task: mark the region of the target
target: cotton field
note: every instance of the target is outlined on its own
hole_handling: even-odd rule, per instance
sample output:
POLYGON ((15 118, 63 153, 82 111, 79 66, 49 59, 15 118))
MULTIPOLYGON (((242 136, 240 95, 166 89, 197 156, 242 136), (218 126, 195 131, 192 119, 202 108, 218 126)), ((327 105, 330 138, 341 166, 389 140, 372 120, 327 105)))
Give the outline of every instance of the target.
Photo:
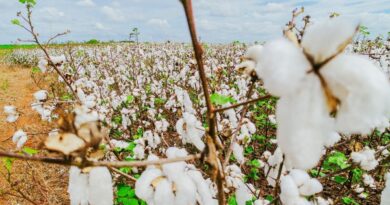
POLYGON ((181 0, 189 28, 192 43, 167 42, 163 43, 138 42, 138 33, 136 42, 52 45, 51 41, 68 33, 60 33, 43 42, 34 27, 33 14, 37 2, 33 0, 19 0, 24 9, 11 23, 29 32, 36 46, 28 49, 15 49, 3 56, 1 65, 7 67, 4 71, 12 80, 0 78, 1 124, 4 135, 0 152, 2 160, 0 187, 0 202, 8 204, 137 205, 268 205, 272 204, 295 205, 375 204, 390 205, 390 123, 390 36, 369 38, 365 27, 353 20, 336 15, 313 23, 308 16, 301 19, 304 8, 292 11, 292 18, 280 31, 284 35, 262 43, 229 43, 223 44, 200 42, 196 30, 191 0, 181 0), (15 69, 27 74, 25 87, 21 87, 15 69))

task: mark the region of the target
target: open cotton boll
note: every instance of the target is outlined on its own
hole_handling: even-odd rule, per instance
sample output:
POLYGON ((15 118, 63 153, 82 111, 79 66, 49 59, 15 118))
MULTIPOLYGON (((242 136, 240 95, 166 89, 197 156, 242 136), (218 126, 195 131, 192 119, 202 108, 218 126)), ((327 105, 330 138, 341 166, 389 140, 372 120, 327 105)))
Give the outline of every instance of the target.
POLYGON ((76 114, 75 120, 74 125, 75 123, 76 128, 78 128, 83 124, 85 123, 98 121, 99 117, 97 112, 96 111, 92 111, 87 108, 88 107, 83 106, 79 106, 74 109, 74 111, 76 114))
POLYGON ((320 71, 331 90, 334 96, 338 98, 341 102, 336 117, 336 127, 337 131, 346 134, 369 134, 375 127, 380 126, 382 127, 384 122, 388 123, 390 114, 390 84, 388 78, 374 64, 364 57, 348 54, 341 54, 324 66, 320 71))
POLYGON ((161 143, 161 139, 158 135, 158 134, 151 132, 153 131, 147 130, 149 131, 145 131, 143 135, 143 138, 147 140, 148 144, 151 148, 157 148, 157 146, 161 143))
POLYGON ((369 148, 370 147, 365 147, 364 149, 359 152, 353 152, 351 155, 352 161, 359 164, 361 168, 367 171, 370 171, 376 168, 376 167, 379 163, 375 158, 375 151, 369 148))
POLYGON ((154 204, 159 205, 180 205, 175 203, 175 197, 172 188, 172 183, 166 179, 162 179, 158 184, 155 189, 154 200, 154 204))
POLYGON ((331 147, 339 141, 341 140, 341 138, 340 134, 336 132, 332 132, 329 137, 325 140, 325 146, 327 147, 331 147))
MULTIPOLYGON (((182 161, 183 162, 167 163, 162 165, 162 169, 164 173, 168 178, 169 180, 174 181, 176 177, 180 176, 184 171, 186 166, 186 163, 182 161)), ((186 153, 185 149, 180 149, 175 147, 171 147, 167 149, 166 154, 168 158, 172 158, 183 157, 187 156, 187 151, 186 153)))
POLYGON ((385 177, 386 179, 386 184, 384 190, 382 191, 381 198, 381 204, 379 205, 389 205, 390 203, 390 173, 387 173, 385 177))
POLYGON ((8 115, 12 115, 17 113, 16 108, 15 106, 4 106, 3 110, 4 108, 4 113, 8 115))
POLYGON ((68 191, 70 199, 71 205, 88 205, 88 174, 85 174, 81 173, 81 171, 78 167, 72 166, 69 171, 69 180, 68 191))
POLYGON ((183 143, 190 143, 194 144, 197 148, 197 149, 201 151, 205 148, 205 144, 202 140, 202 138, 205 132, 200 121, 198 121, 196 117, 192 114, 186 112, 182 115, 184 117, 177 121, 176 125, 176 129, 177 131, 180 135, 182 139, 183 143))
POLYGON ((299 187, 301 186, 306 182, 310 180, 310 177, 307 172, 306 172, 302 170, 296 169, 294 169, 290 171, 289 174, 292 178, 297 186, 299 187))
POLYGON ((263 49, 260 61, 260 66, 256 66, 256 72, 259 78, 263 79, 264 87, 272 94, 278 96, 282 96, 291 94, 301 87, 301 83, 304 78, 307 74, 311 67, 310 63, 308 61, 299 48, 297 47, 291 42, 286 39, 282 38, 282 39, 271 41, 266 44, 263 49))
POLYGON ((203 205, 207 205, 211 204, 212 205, 214 203, 214 199, 213 199, 209 185, 203 177, 201 173, 199 171, 195 170, 191 170, 187 172, 188 176, 192 179, 196 186, 197 191, 200 198, 199 204, 203 205))
POLYGON ((321 22, 319 22, 308 26, 302 39, 301 45, 304 49, 304 51, 314 58, 315 63, 320 63, 337 53, 338 51, 346 42, 349 43, 348 39, 351 40, 356 31, 358 27, 358 23, 356 22, 354 23, 342 18, 331 18, 321 22))
POLYGON ((327 110, 325 97, 320 82, 314 74, 309 74, 301 83, 301 87, 292 95, 285 96, 281 97, 277 104, 276 115, 278 123, 277 136, 277 142, 280 148, 285 155, 286 162, 294 168, 305 170, 315 167, 323 154, 324 145, 326 140, 333 131, 333 119, 330 118, 327 110))
POLYGON ((38 68, 42 71, 40 72, 45 73, 47 69, 48 63, 46 59, 40 59, 38 63, 38 68))
POLYGON ((306 196, 310 196, 320 192, 323 190, 323 187, 321 183, 316 179, 313 179, 313 178, 304 182, 304 184, 300 187, 299 188, 300 195, 306 196))
POLYGON ((22 130, 19 130, 15 132, 12 138, 12 141, 16 144, 17 148, 22 148, 27 140, 28 140, 28 137, 26 133, 22 130))
POLYGON ((49 93, 45 90, 40 90, 38 91, 33 94, 34 98, 38 101, 42 101, 47 100, 48 94, 49 93))
POLYGON ((240 182, 237 189, 236 190, 235 194, 237 203, 239 205, 246 205, 246 202, 252 199, 253 195, 252 193, 247 186, 247 185, 243 184, 245 183, 241 181, 240 182))
POLYGON ((65 55, 61 55, 59 56, 50 56, 50 58, 53 63, 54 65, 55 63, 55 65, 64 63, 66 60, 66 59, 65 55))
POLYGON ((95 167, 90 171, 89 176, 89 183, 88 194, 89 204, 98 205, 112 205, 114 200, 112 184, 112 178, 110 173, 107 167, 95 167))
POLYGON ((197 191, 196 186, 190 177, 183 173, 179 174, 181 175, 176 176, 176 177, 173 181, 175 185, 176 189, 175 194, 175 204, 178 205, 186 204, 191 205, 195 205, 196 203, 196 197, 197 191))
POLYGON ((375 180, 371 175, 367 174, 363 174, 363 182, 365 185, 370 187, 371 188, 376 188, 375 180))
POLYGON ((299 200, 300 196, 298 188, 293 179, 291 176, 287 175, 288 176, 284 176, 281 178, 280 187, 281 191, 280 196, 280 198, 283 204, 288 205, 293 205, 299 200))
POLYGON ((242 146, 235 142, 233 145, 233 154, 238 163, 243 164, 245 162, 245 158, 243 154, 244 152, 244 150, 242 146))
POLYGON ((255 70, 256 66, 256 62, 252 60, 246 60, 236 66, 235 69, 236 70, 242 73, 243 73, 248 76, 251 76, 252 72, 255 70))
POLYGON ((160 169, 154 168, 149 168, 145 170, 137 180, 135 184, 135 192, 138 198, 145 200, 145 201, 153 199, 154 191, 154 189, 152 185, 153 180, 163 175, 162 171, 160 169))

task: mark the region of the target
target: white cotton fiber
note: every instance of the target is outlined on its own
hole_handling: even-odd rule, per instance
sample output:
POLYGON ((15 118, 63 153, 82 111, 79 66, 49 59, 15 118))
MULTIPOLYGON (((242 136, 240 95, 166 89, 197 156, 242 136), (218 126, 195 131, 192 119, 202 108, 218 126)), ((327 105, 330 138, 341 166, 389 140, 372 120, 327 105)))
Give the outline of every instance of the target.
POLYGON ((40 90, 38 91, 33 94, 35 99, 38 101, 42 101, 47 100, 48 94, 49 93, 45 90, 40 90))
POLYGON ((177 175, 173 182, 174 182, 176 188, 175 195, 175 205, 184 205, 182 204, 195 205, 196 203, 196 195, 197 191, 196 186, 190 177, 183 173, 179 174, 181 175, 177 175))
POLYGON ((291 176, 295 183, 298 187, 303 185, 303 184, 309 180, 310 180, 310 177, 307 172, 306 172, 302 170, 296 169, 294 169, 290 171, 289 175, 291 176))
POLYGON ((291 94, 301 87, 301 83, 307 73, 311 67, 309 63, 298 47, 286 39, 282 38, 282 39, 271 41, 264 46, 261 57, 260 62, 260 66, 256 66, 256 72, 259 78, 263 79, 264 87, 272 94, 278 96, 282 96, 291 94))
POLYGON ((315 63, 320 63, 337 53, 338 49, 344 44, 346 40, 352 38, 359 24, 354 23, 342 18, 331 18, 333 19, 328 19, 322 22, 316 23, 308 26, 302 39, 302 46, 307 53, 314 57, 315 63))
POLYGON ((333 121, 329 116, 326 105, 325 97, 319 81, 315 75, 311 74, 306 77, 302 84, 295 94, 281 97, 277 104, 276 116, 278 121, 277 142, 282 151, 285 155, 286 161, 288 161, 293 168, 296 168, 306 170, 316 166, 320 159, 325 145, 325 141, 332 132, 333 128, 333 121))
POLYGON ((16 107, 14 106, 4 106, 4 112, 7 116, 6 121, 10 123, 16 122, 19 117, 19 115, 16 110, 16 107))
POLYGON ((376 167, 379 163, 375 158, 375 151, 367 147, 364 148, 364 149, 358 152, 352 152, 351 157, 353 161, 353 162, 358 163, 361 167, 363 169, 367 171, 370 171, 376 168, 376 167))
POLYGON ((89 174, 89 187, 88 192, 89 204, 98 205, 112 205, 114 199, 113 195, 112 178, 110 173, 107 167, 93 167, 89 174))
POLYGON ((300 187, 299 188, 300 195, 306 196, 310 196, 320 192, 323 190, 323 187, 321 183, 316 179, 312 179, 314 178, 308 180, 300 187))
POLYGON ((245 162, 245 158, 243 154, 244 152, 244 150, 242 146, 235 142, 234 141, 233 148, 233 155, 237 161, 238 163, 243 164, 245 162))
POLYGON ((390 114, 390 84, 388 78, 374 64, 364 57, 353 55, 341 54, 320 70, 323 75, 332 92, 341 102, 337 113, 336 120, 337 131, 346 134, 369 134, 376 126, 383 126, 383 122, 388 122, 390 114))
POLYGON ((293 205, 300 198, 299 191, 291 176, 287 175, 287 176, 282 177, 280 185, 281 191, 280 198, 283 204, 290 205, 290 204, 293 205))
POLYGON ((199 171, 195 170, 191 170, 187 172, 189 177, 191 177, 191 178, 195 184, 199 194, 200 200, 199 204, 204 205, 212 204, 214 203, 214 199, 212 197, 212 192, 210 189, 208 184, 199 171))
POLYGON ((244 183, 245 182, 240 181, 235 193, 236 199, 238 205, 246 205, 246 201, 251 200, 253 196, 252 192, 249 189, 244 183))
POLYGON ((71 205, 88 205, 88 174, 85 174, 81 173, 81 171, 78 167, 72 166, 69 171, 69 180, 68 191, 71 205))
POLYGON ((384 190, 382 191, 381 198, 381 204, 379 205, 389 205, 390 203, 390 173, 387 173, 385 177, 386 179, 386 184, 384 190))
POLYGON ((197 149, 201 151, 205 148, 205 144, 202 140, 202 138, 205 132, 201 122, 197 120, 196 116, 192 114, 186 112, 183 114, 183 118, 177 121, 176 125, 176 129, 177 131, 180 135, 182 139, 183 143, 190 143, 194 144, 197 148, 197 149))
POLYGON ((154 203, 160 205, 178 205, 176 204, 175 203, 175 197, 172 188, 172 183, 170 182, 166 179, 162 179, 158 184, 156 188, 155 189, 154 199, 154 203))
POLYGON ((28 140, 28 136, 27 135, 24 131, 20 129, 21 130, 16 131, 13 136, 12 139, 12 141, 16 144, 17 148, 22 148, 27 140, 28 140))
POLYGON ((154 190, 151 184, 153 180, 163 175, 160 169, 153 168, 149 168, 145 170, 140 177, 136 182, 135 187, 135 192, 138 198, 145 200, 145 201, 153 197, 154 191, 154 190))

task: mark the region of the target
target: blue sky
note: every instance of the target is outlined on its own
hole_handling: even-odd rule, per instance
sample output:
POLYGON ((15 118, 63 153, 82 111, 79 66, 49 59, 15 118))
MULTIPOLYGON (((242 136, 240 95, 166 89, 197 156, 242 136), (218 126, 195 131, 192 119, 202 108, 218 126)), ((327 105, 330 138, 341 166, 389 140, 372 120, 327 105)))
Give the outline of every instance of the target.
MULTIPOLYGON (((38 4, 34 9, 34 22, 42 38, 46 38, 51 34, 62 32, 69 29, 72 33, 61 39, 61 41, 74 40, 80 41, 94 38, 101 40, 125 40, 132 27, 138 27, 141 33, 140 40, 145 41, 163 42, 167 40, 184 42, 190 40, 182 8, 178 0, 37 0, 38 4)), ((260 0, 193 0, 195 8, 196 21, 199 34, 204 42, 225 43, 237 40, 245 42, 264 41, 281 36, 281 31, 286 22, 290 19, 292 10, 297 7, 305 6, 306 14, 310 14, 314 22, 328 17, 331 12, 337 12, 346 17, 362 22, 373 35, 381 34, 386 35, 390 30, 390 0, 322 0, 318 1, 300 0, 278 0, 274 1, 260 0)), ((17 11, 23 11, 23 7, 19 5, 18 0, 0 0, 0 43, 9 43, 14 41, 18 38, 26 39, 29 37, 26 32, 11 24, 10 20, 14 18, 17 11)))

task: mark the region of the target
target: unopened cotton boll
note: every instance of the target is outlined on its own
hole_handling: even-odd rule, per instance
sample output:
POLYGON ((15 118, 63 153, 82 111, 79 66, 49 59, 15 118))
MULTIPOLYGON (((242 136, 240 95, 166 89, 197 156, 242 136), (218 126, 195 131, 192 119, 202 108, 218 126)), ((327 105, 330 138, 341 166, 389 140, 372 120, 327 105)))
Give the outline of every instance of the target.
POLYGON ((113 193, 112 182, 112 178, 110 173, 107 167, 95 167, 90 171, 89 176, 89 183, 88 194, 89 204, 98 205, 112 205, 114 200, 113 193))
POLYGON ((386 182, 385 187, 381 194, 381 204, 379 205, 389 205, 390 203, 390 173, 387 173, 385 177, 386 178, 386 182))
POLYGON ((38 101, 42 101, 47 100, 48 94, 49 93, 45 90, 40 90, 38 91, 33 94, 35 99, 38 101))
POLYGON ((281 96, 288 95, 296 91, 300 87, 301 83, 311 66, 307 60, 298 47, 297 47, 291 42, 284 38, 277 40, 271 41, 264 46, 260 60, 260 66, 257 66, 256 71, 259 78, 263 79, 264 87, 272 94, 277 96, 281 96), (284 60, 279 60, 282 58, 284 60))

